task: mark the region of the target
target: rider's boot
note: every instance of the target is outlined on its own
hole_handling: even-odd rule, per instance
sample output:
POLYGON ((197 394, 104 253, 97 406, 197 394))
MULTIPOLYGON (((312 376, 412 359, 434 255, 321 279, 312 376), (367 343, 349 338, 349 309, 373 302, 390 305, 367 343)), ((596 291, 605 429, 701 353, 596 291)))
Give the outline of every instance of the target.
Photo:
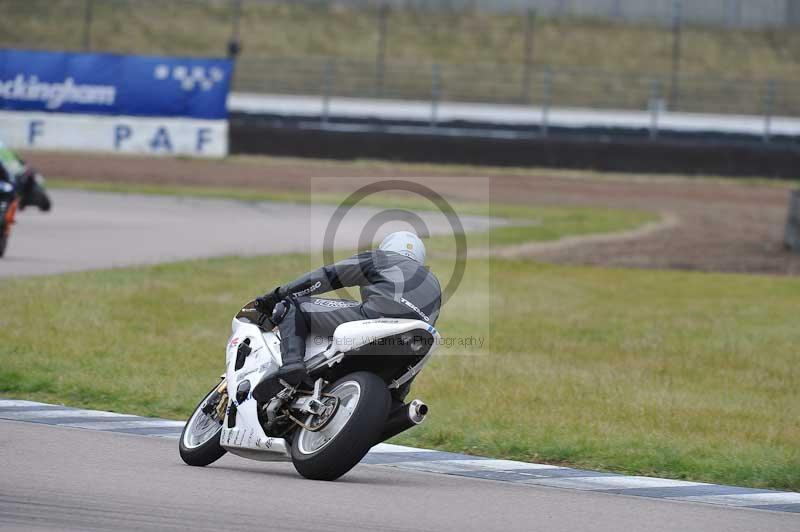
POLYGON ((280 379, 293 387, 304 381, 308 385, 312 384, 303 361, 305 346, 304 338, 293 336, 284 336, 281 341, 281 350, 283 363, 276 373, 269 376, 257 384, 252 392, 252 396, 262 403, 267 403, 281 391, 285 388, 280 383, 280 379))
POLYGON ((281 345, 282 365, 274 377, 281 379, 294 386, 302 382, 310 382, 306 367, 303 360, 305 352, 306 343, 304 338, 295 336, 281 338, 281 345))

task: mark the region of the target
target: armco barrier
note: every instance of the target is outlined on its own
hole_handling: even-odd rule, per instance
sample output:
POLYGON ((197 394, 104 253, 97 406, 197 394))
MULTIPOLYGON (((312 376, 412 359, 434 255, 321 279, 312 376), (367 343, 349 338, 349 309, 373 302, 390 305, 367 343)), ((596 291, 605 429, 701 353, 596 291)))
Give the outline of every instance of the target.
POLYGON ((490 131, 475 135, 451 134, 433 129, 427 132, 422 128, 400 127, 390 128, 365 125, 332 127, 314 127, 311 123, 273 117, 269 119, 238 113, 230 117, 230 140, 232 153, 262 154, 337 159, 372 158, 414 162, 451 163, 477 165, 554 167, 627 172, 644 172, 767 177, 773 178, 796 179, 800 161, 800 144, 790 142, 765 144, 754 141, 730 140, 711 140, 699 138, 668 138, 653 140, 623 135, 552 131, 550 135, 530 138, 499 138, 490 131))

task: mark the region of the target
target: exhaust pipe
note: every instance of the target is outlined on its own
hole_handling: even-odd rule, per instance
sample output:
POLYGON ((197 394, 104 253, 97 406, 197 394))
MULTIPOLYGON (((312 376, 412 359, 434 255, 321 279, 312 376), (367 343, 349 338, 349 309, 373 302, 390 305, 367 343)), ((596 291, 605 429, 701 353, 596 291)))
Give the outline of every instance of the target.
POLYGON ((428 406, 420 400, 416 399, 408 404, 404 404, 390 412, 383 431, 379 439, 380 443, 398 434, 423 422, 428 412, 428 406))

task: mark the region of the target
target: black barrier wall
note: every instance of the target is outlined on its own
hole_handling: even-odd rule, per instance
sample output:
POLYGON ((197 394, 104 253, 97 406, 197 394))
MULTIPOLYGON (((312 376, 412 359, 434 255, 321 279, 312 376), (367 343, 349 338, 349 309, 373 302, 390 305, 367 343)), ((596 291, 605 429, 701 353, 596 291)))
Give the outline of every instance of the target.
POLYGON ((249 115, 233 115, 230 120, 230 149, 232 153, 257 154, 334 159, 381 159, 410 162, 451 163, 474 165, 552 167, 628 172, 667 173, 743 176, 796 179, 800 176, 800 144, 789 142, 767 144, 756 141, 692 138, 666 138, 653 140, 625 135, 560 133, 556 131, 546 137, 502 138, 491 132, 480 134, 448 134, 448 129, 430 129, 407 127, 371 127, 367 125, 326 125, 282 119, 266 119, 249 115))

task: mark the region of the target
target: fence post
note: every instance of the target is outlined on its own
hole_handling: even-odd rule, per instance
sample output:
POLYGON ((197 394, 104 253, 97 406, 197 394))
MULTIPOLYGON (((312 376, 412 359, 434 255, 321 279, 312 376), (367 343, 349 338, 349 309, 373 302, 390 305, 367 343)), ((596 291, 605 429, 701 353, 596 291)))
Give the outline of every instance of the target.
POLYGON ((94 0, 85 0, 83 35, 82 42, 84 52, 85 51, 89 51, 91 47, 91 29, 93 16, 94 0))
POLYGON ((385 73, 385 65, 388 27, 389 5, 383 0, 379 6, 378 15, 378 38, 376 54, 375 79, 375 92, 376 96, 382 96, 384 91, 385 73))
POLYGON ((674 110, 677 108, 679 97, 679 82, 681 55, 682 25, 682 0, 673 0, 672 27, 672 49, 670 85, 670 108, 674 110))
POLYGON ((785 19, 787 28, 795 28, 800 26, 800 3, 791 1, 787 1, 785 19))
POLYGON ((233 0, 232 22, 231 33, 228 43, 228 57, 231 59, 235 59, 241 51, 240 36, 240 24, 242 5, 242 0, 233 0))
POLYGON ((552 79, 552 74, 550 68, 548 67, 543 70, 542 85, 542 113, 540 127, 541 134, 546 137, 549 132, 549 114, 551 101, 552 79))
POLYGON ((621 4, 621 0, 614 0, 611 9, 611 17, 618 21, 623 19, 623 13, 621 4))
POLYGON ((786 224, 784 242, 786 248, 793 252, 800 253, 800 190, 791 191, 788 219, 786 224))
POLYGON ((769 143, 771 138, 771 127, 772 117, 774 113, 776 86, 774 80, 769 80, 766 87, 766 91, 764 99, 764 122, 763 141, 769 143))
POLYGON ((327 126, 329 120, 330 110, 330 105, 334 81, 335 71, 335 59, 331 58, 325 63, 323 82, 323 94, 322 123, 327 126))
POLYGON ((742 26, 742 9, 741 0, 727 0, 726 4, 727 10, 727 26, 730 28, 738 28, 742 26))
POLYGON ((651 91, 649 103, 650 117, 650 121, 649 136, 651 140, 656 140, 658 133, 658 124, 659 114, 662 106, 661 85, 660 79, 652 79, 651 86, 651 91))
POLYGON ((533 59, 534 31, 536 12, 534 9, 529 8, 527 12, 524 39, 523 78, 522 97, 522 103, 530 103, 530 91, 532 68, 533 59))
POLYGON ((431 104, 430 127, 433 128, 437 127, 438 123, 438 112, 439 102, 441 95, 441 75, 440 66, 437 64, 433 64, 431 75, 431 104))

